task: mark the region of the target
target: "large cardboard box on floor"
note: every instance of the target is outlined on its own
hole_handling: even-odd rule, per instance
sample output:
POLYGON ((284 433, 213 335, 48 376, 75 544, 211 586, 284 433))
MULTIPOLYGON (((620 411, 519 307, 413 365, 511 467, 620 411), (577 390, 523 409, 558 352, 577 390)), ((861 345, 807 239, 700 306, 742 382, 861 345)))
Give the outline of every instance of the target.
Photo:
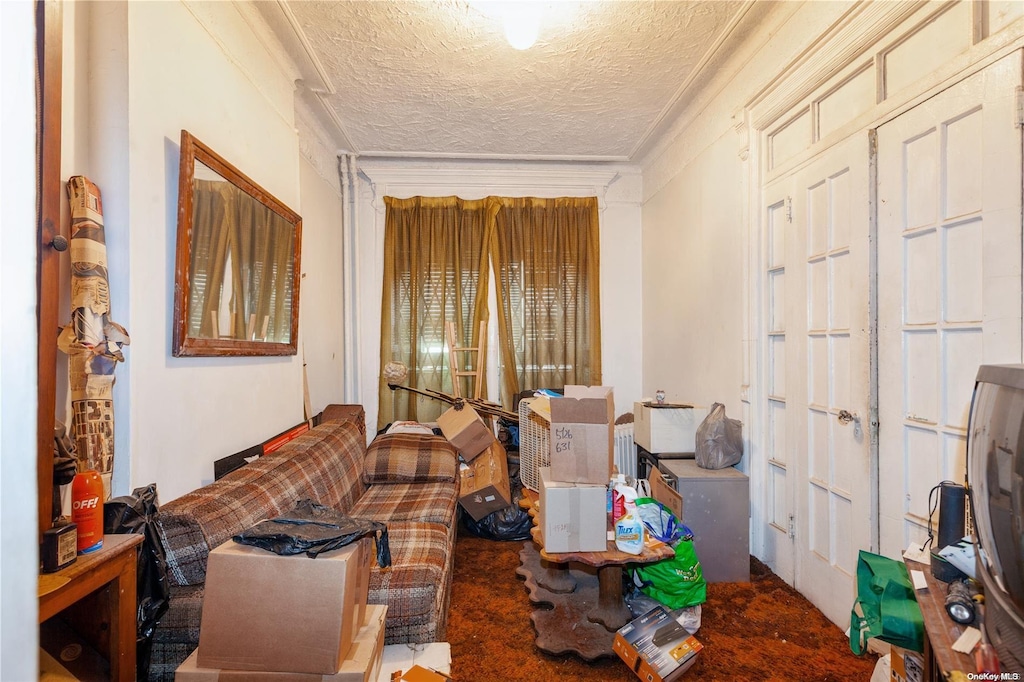
POLYGON ((371 538, 364 538, 343 548, 311 558, 304 555, 281 556, 267 550, 227 541, 209 554, 199 641, 197 664, 203 668, 251 671, 333 674, 338 671, 359 628, 360 604, 366 604, 368 583, 363 576, 370 571, 371 538))
POLYGON ((697 654, 704 647, 696 638, 680 626, 664 606, 658 606, 627 624, 618 630, 613 641, 613 650, 642 681, 649 682, 672 682, 677 679, 696 662, 697 654))
POLYGON ((469 404, 463 404, 462 409, 450 408, 438 416, 437 423, 445 437, 458 451, 462 456, 464 460, 468 462, 483 452, 493 443, 498 442, 491 428, 469 404))
POLYGON ((510 486, 506 451, 499 442, 495 441, 492 445, 466 465, 460 466, 460 503, 464 509, 475 521, 479 521, 489 514, 511 506, 510 486))
POLYGON ((385 635, 386 605, 370 605, 366 611, 366 620, 354 638, 348 654, 335 674, 323 675, 311 673, 265 672, 204 668, 198 665, 198 650, 194 651, 176 671, 174 682, 376 682, 381 666, 385 635))
POLYGON ((606 551, 608 539, 607 530, 607 486, 601 485, 568 483, 552 480, 550 467, 540 467, 539 520, 544 551, 551 553, 606 551))
POLYGON ((694 453, 696 429, 707 416, 709 410, 705 407, 674 405, 657 406, 646 403, 636 402, 634 406, 634 438, 636 443, 649 452, 654 453, 694 453))
POLYGON ((570 385, 564 387, 564 398, 550 398, 551 421, 550 426, 550 459, 552 480, 569 482, 608 485, 613 467, 614 431, 614 406, 613 391, 611 387, 595 386, 591 387, 570 385))

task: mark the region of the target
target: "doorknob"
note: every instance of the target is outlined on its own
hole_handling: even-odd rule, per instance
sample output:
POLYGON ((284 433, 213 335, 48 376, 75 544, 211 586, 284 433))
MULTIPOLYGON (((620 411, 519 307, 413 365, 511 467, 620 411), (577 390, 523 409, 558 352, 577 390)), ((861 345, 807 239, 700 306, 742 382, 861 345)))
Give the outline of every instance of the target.
POLYGON ((844 409, 845 410, 840 410, 837 416, 838 421, 843 424, 848 424, 852 422, 860 423, 860 417, 856 413, 852 413, 844 409))
POLYGON ((852 413, 844 409, 845 410, 840 410, 837 416, 838 421, 844 426, 852 422, 854 423, 854 438, 859 438, 861 434, 861 421, 859 415, 856 413, 852 413))

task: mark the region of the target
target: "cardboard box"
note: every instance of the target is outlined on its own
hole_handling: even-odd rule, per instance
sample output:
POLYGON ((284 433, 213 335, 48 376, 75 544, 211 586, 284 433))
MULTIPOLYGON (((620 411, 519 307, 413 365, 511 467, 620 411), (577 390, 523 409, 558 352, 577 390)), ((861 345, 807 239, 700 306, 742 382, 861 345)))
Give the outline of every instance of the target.
POLYGON ((676 517, 678 521, 683 522, 683 510, 684 506, 681 494, 667 483, 664 477, 660 471, 656 469, 649 474, 649 481, 652 498, 665 505, 676 517))
POLYGON ((364 538, 341 549, 312 558, 303 555, 281 556, 266 550, 229 541, 216 548, 209 555, 198 650, 197 664, 203 668, 252 671, 333 674, 338 671, 357 632, 358 604, 367 602, 366 581, 361 578, 370 570, 371 538, 364 538))
POLYGON ((492 512, 507 508, 511 505, 510 486, 506 451, 500 443, 496 441, 470 463, 460 466, 460 504, 475 521, 479 521, 492 512))
POLYGON ((203 668, 198 665, 198 650, 194 651, 175 671, 175 682, 376 682, 381 666, 385 635, 386 605, 372 605, 367 610, 367 619, 353 640, 349 653, 337 673, 325 675, 309 673, 261 672, 203 668))
POLYGON ((426 668, 437 671, 446 675, 451 673, 451 645, 446 642, 432 642, 410 646, 406 644, 395 644, 385 645, 379 680, 385 682, 391 680, 393 675, 397 677, 417 665, 426 668))
POLYGON ((550 428, 550 459, 552 480, 568 482, 607 485, 613 468, 614 448, 614 404, 612 388, 600 386, 593 387, 569 385, 564 388, 564 398, 550 398, 551 419, 550 428))
POLYGON ((607 520, 607 485, 579 484, 553 481, 549 467, 541 467, 539 471, 540 477, 539 524, 544 552, 552 553, 606 551, 608 547, 607 520))
POLYGON ((437 420, 438 425, 445 437, 459 452, 465 461, 469 462, 484 451, 493 443, 498 442, 491 428, 470 405, 463 405, 462 410, 456 410, 454 406, 442 413, 437 420))
POLYGON ((708 414, 707 407, 663 406, 655 406, 637 401, 634 405, 634 438, 636 443, 649 452, 654 453, 694 453, 696 429, 708 414))
POLYGON ((677 679, 696 662, 697 654, 704 646, 684 629, 673 630, 679 625, 664 606, 658 606, 632 621, 618 630, 613 641, 613 650, 642 681, 649 682, 672 682, 677 679))
POLYGON ((923 654, 892 645, 890 653, 891 678, 892 682, 923 682, 924 678, 923 654))
POLYGON ((429 670, 418 665, 415 665, 403 674, 400 679, 401 682, 445 682, 450 679, 432 670, 429 670))

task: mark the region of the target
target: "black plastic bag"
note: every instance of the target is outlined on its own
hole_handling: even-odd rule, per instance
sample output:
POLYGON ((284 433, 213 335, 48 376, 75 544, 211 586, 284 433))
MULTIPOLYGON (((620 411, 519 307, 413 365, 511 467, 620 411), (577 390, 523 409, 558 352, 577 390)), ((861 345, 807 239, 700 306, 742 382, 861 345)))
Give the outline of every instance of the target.
POLYGON ((166 557, 157 529, 159 506, 156 484, 150 485, 133 490, 132 495, 113 498, 104 504, 104 533, 141 534, 144 538, 138 554, 137 575, 137 679, 143 680, 148 679, 153 635, 157 625, 169 606, 170 590, 166 557))
POLYGON ((463 514, 464 526, 473 535, 487 539, 507 541, 523 541, 531 538, 532 521, 527 511, 518 505, 522 495, 522 485, 519 473, 520 461, 519 457, 508 453, 508 469, 512 502, 510 506, 493 512, 476 522, 467 514, 463 514))
POLYGON ((355 518, 306 498, 298 502, 292 512, 270 520, 263 521, 233 537, 234 542, 260 547, 280 555, 291 555, 303 553, 312 558, 326 552, 346 546, 363 537, 375 535, 378 565, 383 568, 392 565, 386 525, 380 522, 355 518))
POLYGON ((62 503, 60 491, 60 486, 70 484, 77 473, 77 461, 75 457, 76 447, 62 422, 56 421, 54 429, 54 448, 52 504, 52 521, 56 523, 62 515, 62 503))
POLYGON ((707 469, 722 469, 739 463, 743 455, 742 422, 726 417, 724 404, 713 403, 708 415, 696 429, 695 458, 697 466, 707 469))

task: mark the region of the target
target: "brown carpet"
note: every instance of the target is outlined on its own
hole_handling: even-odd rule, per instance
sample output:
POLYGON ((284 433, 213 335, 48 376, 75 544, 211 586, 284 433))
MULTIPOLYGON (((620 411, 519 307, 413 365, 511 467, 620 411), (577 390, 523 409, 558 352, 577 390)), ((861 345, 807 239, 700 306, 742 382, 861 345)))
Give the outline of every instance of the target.
MULTIPOLYGON (((845 635, 818 610, 759 561, 751 557, 751 583, 710 583, 697 638, 704 646, 695 666, 683 676, 683 680, 776 681, 824 681, 869 680, 875 665, 875 656, 858 657, 851 653, 845 635)), ((476 538, 461 529, 456 546, 454 580, 447 636, 451 646, 453 678, 459 682, 628 681, 639 679, 617 658, 602 658, 590 664, 574 656, 555 657, 540 652, 534 645, 535 634, 530 618, 532 609, 523 580, 515 575, 523 542, 502 542, 476 538)))

